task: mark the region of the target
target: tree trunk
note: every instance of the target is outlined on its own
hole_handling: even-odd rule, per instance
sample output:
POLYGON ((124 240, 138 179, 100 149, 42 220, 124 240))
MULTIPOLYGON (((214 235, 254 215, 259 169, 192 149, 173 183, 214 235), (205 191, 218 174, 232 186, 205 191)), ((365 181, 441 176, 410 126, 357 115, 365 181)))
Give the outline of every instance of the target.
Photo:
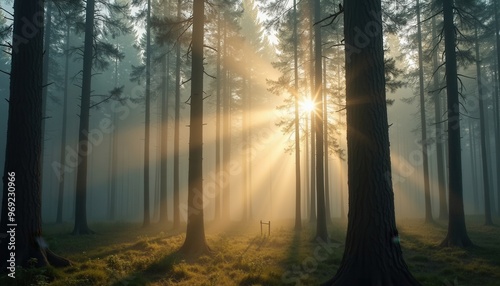
MULTIPOLYGON (((436 48, 432 54, 433 68, 435 72, 433 79, 433 86, 436 93, 434 96, 434 108, 435 126, 436 148, 438 181, 439 203, 439 219, 444 220, 448 219, 448 209, 446 199, 446 182, 444 150, 444 144, 446 141, 446 136, 443 130, 442 117, 441 98, 438 91, 440 87, 439 80, 439 72, 437 71, 439 67, 438 60, 438 51, 436 48)), ((433 45, 437 45, 436 21, 434 16, 432 19, 432 31, 433 45)))
POLYGON ((469 142, 470 150, 471 166, 472 188, 473 193, 474 209, 474 214, 478 214, 479 212, 479 193, 478 189, 479 187, 477 181, 477 171, 476 162, 474 138, 474 133, 472 121, 469 117, 468 123, 469 121, 469 142))
POLYGON ((346 92, 349 198, 349 210, 346 243, 343 258, 336 275, 324 285, 382 285, 389 286, 420 285, 410 273, 403 259, 395 222, 394 197, 392 186, 385 86, 381 0, 354 0, 344 2, 344 21, 346 68, 346 92), (370 33, 370 37, 365 41, 360 41, 360 33, 370 33), (358 27, 364 27, 363 32, 358 27))
POLYGON ((151 12, 151 0, 147 0, 146 39, 146 76, 145 99, 145 132, 144 155, 144 186, 143 201, 144 199, 143 227, 149 226, 150 222, 150 202, 149 195, 150 197, 149 180, 149 156, 150 134, 150 81, 151 43, 150 45, 151 38, 150 34, 151 30, 150 18, 151 12))
POLYGON ((297 27, 298 23, 297 14, 296 0, 293 0, 293 9, 294 25, 293 29, 294 49, 294 109, 295 147, 295 189, 296 193, 295 204, 295 230, 297 231, 302 228, 301 207, 301 194, 300 153, 300 125, 299 108, 299 94, 298 71, 298 36, 297 27))
POLYGON ((310 166, 311 170, 310 185, 310 212, 309 221, 312 223, 316 222, 317 218, 316 207, 316 181, 317 177, 316 172, 316 134, 316 117, 315 112, 317 111, 316 92, 314 78, 315 71, 314 64, 315 60, 314 55, 314 9, 313 5, 315 0, 308 0, 309 5, 308 9, 310 25, 309 28, 309 50, 310 60, 309 64, 310 74, 310 95, 315 105, 314 110, 310 113, 311 117, 311 122, 310 137, 311 143, 310 166))
POLYGON ((161 121, 161 137, 160 152, 161 156, 160 171, 160 206, 159 223, 163 225, 168 221, 167 190, 168 183, 167 181, 167 177, 168 149, 168 110, 169 106, 168 97, 169 88, 168 79, 170 71, 170 53, 166 53, 162 61, 162 98, 161 121))
POLYGON ((180 250, 182 252, 189 256, 197 256, 210 251, 206 243, 204 227, 203 182, 202 178, 203 174, 202 162, 203 156, 203 78, 204 74, 203 59, 204 17, 204 0, 194 0, 193 5, 193 21, 192 44, 192 61, 190 118, 188 182, 188 217, 186 235, 184 243, 180 250))
POLYGON ((325 153, 324 162, 324 183, 325 191, 324 189, 325 197, 325 216, 327 222, 331 222, 330 192, 330 182, 329 177, 330 179, 329 164, 329 142, 328 138, 329 132, 328 133, 329 128, 328 117, 328 99, 326 89, 326 69, 327 71, 326 62, 326 56, 323 59, 323 102, 324 130, 324 155, 325 153))
MULTIPOLYGON (((68 118, 67 117, 68 86, 69 68, 69 61, 70 55, 69 53, 70 27, 69 23, 67 23, 65 39, 66 40, 65 59, 65 67, 64 71, 65 75, 64 79, 63 106, 62 135, 61 133, 60 159, 60 165, 65 167, 66 157, 66 149, 65 151, 66 144, 67 122, 68 118)), ((58 196, 57 212, 56 223, 61 224, 63 221, 63 211, 64 193, 65 175, 65 171, 62 166, 58 179, 59 183, 58 196)))
POLYGON ((425 107, 424 80, 423 60, 422 43, 422 37, 420 15, 420 4, 419 0, 416 1, 417 25, 418 59, 419 69, 419 82, 420 104, 421 129, 421 133, 423 164, 424 189, 425 207, 425 223, 433 223, 431 200, 430 189, 429 174, 429 170, 427 140, 426 112, 425 107))
POLYGON ((228 87, 227 74, 228 76, 227 61, 227 30, 226 23, 224 20, 224 29, 223 66, 224 68, 222 72, 223 88, 222 92, 223 124, 223 162, 222 188, 223 195, 222 202, 222 216, 223 220, 230 221, 230 185, 231 181, 230 174, 231 146, 231 140, 230 136, 231 130, 230 119, 231 97, 228 87))
POLYGON ((489 170, 487 162, 488 158, 487 142, 486 133, 488 132, 486 126, 486 116, 484 107, 486 98, 483 93, 483 90, 481 74, 481 62, 479 50, 480 50, 477 29, 475 26, 475 46, 476 68, 476 77, 477 81, 479 102, 480 124, 481 148, 481 155, 482 161, 483 175, 485 211, 485 225, 493 225, 492 219, 491 208, 490 191, 489 170))
POLYGON ((220 11, 218 11, 217 18, 217 47, 216 88, 216 124, 215 131, 216 135, 215 156, 215 173, 216 171, 215 180, 215 204, 214 217, 215 221, 219 221, 221 214, 221 199, 220 195, 221 191, 221 165, 220 161, 221 157, 221 138, 220 134, 221 118, 221 75, 222 77, 221 68, 221 18, 220 11))
MULTIPOLYGON (((316 237, 324 240, 325 242, 328 238, 328 234, 326 224, 325 201, 325 186, 324 163, 324 147, 323 143, 324 135, 323 109, 322 82, 322 54, 321 25, 314 25, 314 61, 315 73, 314 77, 315 81, 315 91, 314 96, 317 107, 314 114, 315 114, 316 140, 316 180, 317 202, 317 220, 316 237)), ((321 19, 321 13, 320 0, 313 0, 314 5, 310 8, 314 9, 314 22, 319 22, 321 19)))
POLYGON ((440 246, 452 246, 465 247, 473 245, 467 234, 465 222, 463 199, 462 172, 459 109, 459 100, 457 76, 456 45, 456 28, 453 21, 453 0, 443 0, 444 31, 445 43, 446 79, 447 92, 448 136, 448 154, 449 174, 448 178, 449 182, 449 211, 448 234, 440 246))
POLYGON ((84 47, 82 82, 82 92, 80 108, 80 115, 78 153, 77 186, 76 192, 75 205, 75 225, 72 233, 76 235, 94 233, 88 228, 87 221, 87 212, 86 208, 87 202, 87 184, 88 162, 88 156, 92 151, 92 144, 88 139, 91 88, 93 52, 94 28, 94 20, 95 0, 88 0, 86 8, 85 36, 84 47))
POLYGON ((71 265, 69 261, 53 254, 48 248, 42 237, 41 191, 42 119, 43 114, 42 103, 43 45, 43 23, 44 13, 43 0, 36 4, 26 1, 14 1, 13 35, 17 35, 19 38, 14 37, 11 62, 9 108, 8 114, 5 161, 3 177, 3 188, 0 229, 0 233, 8 235, 0 240, 0 265, 3 273, 8 271, 10 277, 15 278, 15 266, 27 267, 31 258, 37 258, 35 266, 39 267, 48 265, 59 266, 71 265), (29 40, 21 37, 26 36, 26 19, 33 19, 34 23, 29 40))
MULTIPOLYGON (((179 179, 180 174, 179 165, 179 145, 180 135, 179 137, 180 129, 180 86, 181 82, 180 75, 181 62, 180 43, 177 43, 176 48, 176 68, 175 103, 175 113, 174 118, 175 122, 174 131, 174 154, 173 187, 173 228, 177 230, 180 226, 180 221, 179 194, 180 190, 179 179)), ((180 20, 181 14, 181 0, 178 0, 177 7, 177 19, 180 20)))
POLYGON ((497 183, 497 212, 500 217, 500 175, 497 174, 500 173, 500 102, 498 90, 500 86, 500 73, 498 72, 500 68, 500 22, 498 14, 498 6, 497 1, 499 0, 494 0, 495 22, 495 31, 496 42, 497 62, 496 69, 497 79, 495 92, 496 112, 496 134, 495 139, 496 155, 497 177, 496 175, 497 183))

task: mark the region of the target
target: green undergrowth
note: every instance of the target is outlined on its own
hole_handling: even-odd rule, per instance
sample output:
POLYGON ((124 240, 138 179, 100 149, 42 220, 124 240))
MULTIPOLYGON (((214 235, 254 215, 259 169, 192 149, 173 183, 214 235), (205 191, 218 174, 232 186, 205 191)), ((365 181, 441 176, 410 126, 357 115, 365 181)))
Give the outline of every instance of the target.
MULTIPOLYGON (((62 286, 85 285, 316 285, 334 275, 342 259, 346 223, 335 219, 328 229, 332 239, 326 242, 313 239, 315 231, 314 227, 306 225, 300 233, 295 232, 290 221, 273 221, 270 237, 266 233, 261 236, 259 221, 243 225, 235 223, 225 227, 207 224, 207 242, 211 250, 208 254, 194 258, 186 258, 177 252, 184 240, 184 233, 170 230, 170 225, 162 228, 155 226, 144 228, 137 224, 96 224, 91 227, 97 234, 78 236, 71 235, 71 225, 44 225, 44 233, 46 240, 52 251, 73 261, 73 266, 60 269, 49 267, 39 269, 32 267, 18 268, 15 281, 4 276, 0 280, 0 285, 58 285, 62 286)), ((420 220, 398 220, 398 229, 405 259, 413 275, 424 285, 500 285, 500 228, 483 226, 479 218, 470 217, 467 224, 470 237, 476 246, 466 249, 437 247, 446 234, 446 222, 425 224, 420 220)))

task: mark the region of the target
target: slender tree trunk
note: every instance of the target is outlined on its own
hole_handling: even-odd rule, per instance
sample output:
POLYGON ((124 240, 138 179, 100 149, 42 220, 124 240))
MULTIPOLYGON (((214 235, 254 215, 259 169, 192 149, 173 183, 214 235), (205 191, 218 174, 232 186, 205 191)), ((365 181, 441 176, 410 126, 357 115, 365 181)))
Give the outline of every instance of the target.
POLYGON ((168 79, 170 71, 170 53, 165 53, 162 63, 162 98, 161 121, 161 140, 160 151, 161 155, 160 178, 160 211, 159 224, 165 224, 168 220, 168 211, 167 190, 168 184, 167 179, 168 169, 167 165, 168 161, 168 124, 169 126, 168 113, 169 104, 168 100, 169 86, 168 79))
POLYGON ((479 213, 479 193, 478 189, 479 187, 477 181, 477 177, 476 158, 475 153, 474 134, 472 120, 470 119, 468 120, 469 124, 469 142, 470 150, 472 181, 472 186, 474 205, 474 213, 477 214, 479 213))
POLYGON ((315 71, 314 64, 314 26, 313 28, 314 20, 314 9, 313 4, 315 0, 308 0, 309 5, 307 9, 308 9, 310 25, 309 28, 309 51, 310 59, 309 65, 310 75, 310 93, 311 99, 315 103, 314 110, 310 113, 311 117, 310 125, 311 123, 310 136, 311 143, 310 166, 311 170, 310 179, 310 212, 309 221, 312 223, 316 222, 317 218, 316 207, 316 186, 317 188, 316 181, 317 177, 316 172, 316 130, 317 132, 316 123, 316 118, 315 112, 317 111, 316 92, 314 78, 315 71))
POLYGON ((462 172, 459 111, 460 107, 459 103, 457 75, 456 46, 456 28, 453 21, 453 0, 443 0, 444 31, 445 43, 446 76, 448 115, 448 154, 449 174, 448 178, 449 182, 449 211, 448 234, 440 246, 452 246, 465 247, 473 245, 467 234, 465 221, 463 199, 462 172))
POLYGON ((94 34, 94 20, 95 0, 87 0, 86 12, 85 33, 82 80, 82 92, 80 108, 80 116, 78 148, 77 186, 75 199, 75 222, 73 234, 77 235, 94 233, 88 228, 87 219, 87 212, 86 208, 87 202, 87 184, 88 162, 88 156, 92 151, 92 145, 88 138, 90 105, 90 101, 92 72, 93 48, 94 34))
POLYGON ((344 2, 344 21, 346 68, 346 93, 349 195, 349 210, 347 234, 344 255, 336 275, 324 285, 378 285, 391 286, 420 285, 410 273, 402 255, 398 232, 396 228, 391 173, 387 111, 386 104, 381 4, 380 0, 354 0, 344 2), (359 42, 359 27, 371 27, 364 30, 374 32, 367 42, 359 42))
POLYGON ((421 130, 423 165, 424 188, 425 206, 425 223, 433 223, 431 200, 430 190, 429 173, 429 169, 427 141, 427 129, 425 104, 424 83, 423 57, 422 46, 422 37, 420 15, 420 4, 419 0, 416 1, 417 25, 418 58, 419 70, 419 82, 420 104, 421 130))
POLYGON ((296 193, 295 202, 295 230, 297 231, 301 230, 302 226, 301 209, 301 177, 300 168, 301 170, 300 161, 300 125, 299 108, 299 94, 298 71, 298 36, 297 27, 298 23, 297 14, 296 0, 293 0, 293 9, 294 25, 293 29, 294 49, 294 113, 295 143, 295 189, 296 193))
MULTIPOLYGON (((326 224, 325 201, 325 192, 324 155, 324 128, 323 117, 322 74, 322 54, 321 25, 314 25, 314 45, 315 89, 314 95, 317 106, 315 110, 316 144, 316 159, 317 209, 317 220, 316 237, 324 240, 325 242, 328 238, 328 234, 326 224)), ((319 22, 321 19, 321 13, 320 0, 313 0, 314 18, 314 22, 319 22)))
MULTIPOLYGON (((61 137, 60 158, 61 166, 65 166, 66 158, 66 149, 65 151, 66 143, 67 124, 68 94, 68 88, 69 66, 69 61, 70 55, 69 53, 70 27, 69 23, 67 23, 65 39, 66 40, 65 59, 65 68, 64 70, 65 76, 64 78, 63 107, 62 133, 61 137)), ((59 179, 58 201, 56 223, 61 224, 63 221, 63 211, 64 193, 65 175, 65 171, 63 167, 60 171, 58 181, 59 179)))
POLYGON ((144 163, 144 199, 143 227, 149 226, 150 222, 150 198, 149 180, 150 182, 149 173, 149 167, 150 124, 150 78, 151 46, 150 42, 151 40, 150 32, 151 34, 151 24, 150 20, 151 12, 151 0, 147 0, 147 15, 146 42, 146 78, 145 101, 145 128, 144 163))
POLYGON ((221 39, 221 16, 219 11, 217 15, 217 56, 216 79, 216 126, 215 131, 216 135, 215 158, 216 156, 215 163, 216 174, 215 181, 216 192, 215 201, 215 220, 218 221, 220 220, 221 212, 221 199, 220 195, 221 191, 221 165, 220 161, 221 157, 221 138, 220 134, 221 118, 221 75, 222 77, 221 68, 221 39))
POLYGON ((247 68, 249 63, 247 62, 245 65, 245 73, 243 81, 242 102, 242 128, 241 132, 242 140, 242 149, 240 150, 242 158, 242 178, 241 187, 243 200, 243 204, 242 209, 243 213, 242 220, 247 222, 248 218, 248 199, 249 195, 248 184, 248 157, 247 148, 249 148, 248 143, 248 99, 249 95, 248 88, 248 80, 246 77, 248 76, 248 72, 247 68))
MULTIPOLYGON (((180 175, 179 164, 179 145, 180 135, 179 137, 180 129, 180 69, 181 63, 180 42, 176 42, 176 74, 175 97, 175 113, 174 117, 175 121, 174 132, 174 154, 173 187, 173 228, 177 230, 180 226, 180 221, 179 194, 180 190, 179 179, 180 175)), ((180 22, 181 14, 181 0, 178 0, 177 5, 177 18, 180 22)))
POLYGON ((202 166, 203 148, 203 78, 204 74, 203 69, 203 53, 204 23, 204 0, 194 0, 193 5, 192 59, 191 92, 191 103, 190 122, 188 184, 188 217, 186 235, 181 251, 188 255, 199 255, 208 252, 209 249, 206 243, 204 227, 203 192, 203 170, 202 166))
POLYGON ((222 74, 223 86, 222 94, 223 120, 223 174, 221 179, 223 187, 222 190, 223 194, 222 203, 222 216, 223 220, 230 221, 230 185, 231 181, 230 172, 231 148, 231 140, 230 136, 231 130, 230 119, 231 97, 228 86, 229 84, 228 77, 227 58, 228 54, 227 49, 227 24, 224 20, 224 27, 223 68, 222 74))
POLYGON ((20 266, 27 268, 32 257, 37 259, 35 266, 39 267, 48 265, 59 266, 66 266, 71 263, 67 260, 59 257, 50 251, 42 237, 41 190, 42 121, 43 111, 42 107, 43 39, 44 2, 33 3, 28 1, 14 1, 13 35, 20 37, 17 41, 13 41, 11 62, 9 106, 6 139, 5 162, 3 176, 3 185, 0 228, 0 233, 8 235, 0 240, 0 265, 3 273, 8 271, 12 278, 17 278, 15 267, 20 266), (29 40, 24 39, 27 19, 33 20, 34 27, 31 31, 29 40), (11 241, 15 241, 15 249, 12 249, 11 241))
POLYGON ((488 158, 487 142, 486 133, 488 132, 486 126, 486 120, 487 120, 484 107, 486 98, 483 93, 483 90, 481 74, 481 62, 479 50, 480 50, 477 29, 475 26, 475 46, 476 68, 476 74, 478 90, 479 102, 480 123, 481 149, 482 166, 483 170, 483 176, 485 211, 485 225, 493 225, 492 219, 491 208, 490 191, 489 170, 487 162, 488 158))
MULTIPOLYGON (((446 136, 443 130, 441 100, 440 95, 438 91, 440 87, 439 80, 439 72, 437 71, 439 67, 438 60, 438 51, 437 49, 432 53, 433 69, 435 72, 433 79, 433 85, 436 92, 434 96, 434 108, 435 126, 436 148, 437 164, 439 199, 439 219, 444 220, 448 219, 448 209, 446 199, 446 176, 445 171, 444 144, 446 141, 446 136)), ((433 45, 437 45, 436 20, 434 16, 432 19, 432 31, 433 45)))
POLYGON ((329 166, 329 141, 328 137, 329 133, 328 112, 328 99, 326 89, 326 69, 327 71, 326 62, 326 56, 323 59, 323 100, 324 104, 323 105, 324 127, 324 151, 325 157, 324 166, 325 180, 324 184, 325 188, 325 211, 326 221, 329 222, 331 221, 330 192, 330 182, 329 177, 330 179, 329 166))

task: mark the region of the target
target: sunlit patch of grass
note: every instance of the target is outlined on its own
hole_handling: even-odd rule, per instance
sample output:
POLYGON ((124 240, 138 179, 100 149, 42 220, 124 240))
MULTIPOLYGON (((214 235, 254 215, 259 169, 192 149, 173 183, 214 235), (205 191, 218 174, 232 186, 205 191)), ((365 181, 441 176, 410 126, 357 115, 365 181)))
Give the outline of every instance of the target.
MULTIPOLYGON (((176 252, 181 246, 185 238, 184 234, 153 227, 144 229, 138 224, 100 224, 91 226, 97 235, 73 236, 69 234, 71 226, 45 225, 45 235, 51 249, 74 262, 72 266, 63 269, 45 268, 38 269, 30 268, 22 270, 24 285, 59 285, 63 286, 80 285, 203 285, 293 285, 297 283, 304 285, 318 285, 334 275, 342 259, 346 225, 345 221, 335 220, 329 227, 330 233, 335 242, 329 250, 321 248, 319 257, 315 255, 315 250, 322 245, 314 240, 315 228, 307 223, 299 234, 295 232, 291 221, 274 221, 270 236, 266 235, 260 236, 260 223, 235 224, 224 230, 214 231, 207 227, 207 240, 212 252, 197 258, 187 260, 176 252)), ((467 223, 470 237, 476 246, 468 249, 437 247, 446 234, 446 222, 425 225, 421 220, 401 220, 398 225, 405 260, 412 273, 422 285, 454 285, 455 281, 460 285, 497 285, 500 280, 500 228, 483 226, 481 218, 470 218, 467 223)), ((9 285, 2 276, 0 285, 9 285)))

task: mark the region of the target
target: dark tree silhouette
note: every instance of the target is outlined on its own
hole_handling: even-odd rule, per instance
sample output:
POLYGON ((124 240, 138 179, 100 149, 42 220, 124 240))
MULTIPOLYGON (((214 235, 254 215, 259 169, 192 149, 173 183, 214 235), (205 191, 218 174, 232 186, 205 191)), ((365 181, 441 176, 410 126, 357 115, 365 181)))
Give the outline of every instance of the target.
POLYGON ((403 258, 395 222, 394 197, 392 186, 389 143, 385 87, 383 38, 380 0, 355 0, 344 2, 344 25, 346 68, 346 97, 349 201, 348 228, 343 259, 335 276, 324 285, 382 285, 389 286, 420 285, 412 276, 403 258), (365 41, 360 41, 360 33, 365 33, 365 41))
POLYGON ((26 267, 31 258, 36 258, 35 266, 66 266, 71 263, 67 260, 57 256, 49 250, 42 237, 41 200, 41 170, 42 110, 43 30, 44 9, 42 0, 38 4, 27 1, 14 1, 14 9, 12 55, 10 79, 10 89, 6 152, 3 179, 3 191, 2 208, 0 227, 0 254, 1 260, 0 265, 3 273, 11 264, 7 261, 11 256, 11 251, 15 252, 15 265, 26 267), (14 228, 15 242, 15 250, 9 249, 10 233, 14 228), (28 34, 26 27, 29 23, 30 27, 28 34), (14 216, 8 214, 12 212, 14 216))
POLYGON ((78 141, 78 157, 77 180, 76 191, 75 214, 75 223, 73 231, 74 235, 94 233, 89 228, 87 222, 86 208, 88 160, 88 153, 91 147, 88 139, 90 104, 92 69, 94 34, 94 22, 95 0, 88 0, 86 8, 85 31, 83 63, 82 80, 82 91, 80 109, 79 138, 78 141))
POLYGON ((445 58, 447 102, 448 126, 448 135, 449 185, 449 211, 448 234, 440 246, 452 246, 465 247, 473 245, 467 234, 465 222, 463 198, 462 173, 459 109, 460 109, 457 73, 456 42, 456 28, 454 24, 453 16, 453 0, 443 0, 444 33, 445 43, 445 58))
POLYGON ((194 0, 193 7, 192 57, 191 92, 190 108, 189 158, 188 175, 188 214, 186 236, 184 243, 180 251, 188 255, 199 255, 208 252, 209 249, 206 243, 204 227, 203 192, 203 170, 202 165, 203 145, 203 83, 204 69, 203 65, 204 19, 204 0, 194 0))

